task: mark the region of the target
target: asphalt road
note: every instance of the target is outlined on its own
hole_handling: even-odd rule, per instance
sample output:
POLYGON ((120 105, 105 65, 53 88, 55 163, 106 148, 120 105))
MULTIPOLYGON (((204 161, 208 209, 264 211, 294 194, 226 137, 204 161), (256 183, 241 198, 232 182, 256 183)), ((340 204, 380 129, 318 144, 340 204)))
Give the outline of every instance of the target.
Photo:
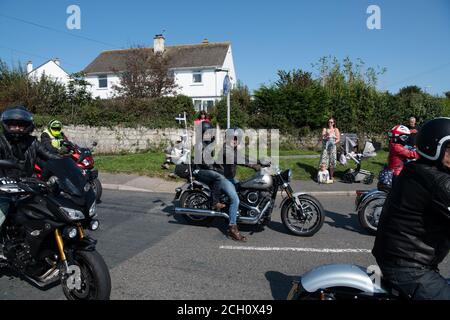
MULTIPOLYGON (((261 232, 252 232, 252 228, 243 228, 250 241, 244 244, 227 239, 224 234, 226 227, 225 221, 218 221, 208 228, 186 225, 181 217, 169 216, 172 194, 141 193, 105 190, 98 212, 102 226, 94 235, 99 241, 97 248, 109 266, 112 280, 112 299, 285 299, 293 279, 316 266, 329 263, 351 263, 367 266, 376 263, 369 252, 336 252, 325 249, 371 249, 374 238, 364 233, 354 212, 354 198, 349 196, 343 197, 324 196, 318 198, 328 212, 323 228, 314 237, 302 238, 288 234, 281 223, 278 208, 274 211, 272 223, 261 232)), ((0 299, 64 299, 61 288, 57 287, 46 291, 41 291, 20 280, 3 276, 0 280, 0 299)), ((440 266, 444 276, 450 277, 450 264, 448 259, 440 266)))

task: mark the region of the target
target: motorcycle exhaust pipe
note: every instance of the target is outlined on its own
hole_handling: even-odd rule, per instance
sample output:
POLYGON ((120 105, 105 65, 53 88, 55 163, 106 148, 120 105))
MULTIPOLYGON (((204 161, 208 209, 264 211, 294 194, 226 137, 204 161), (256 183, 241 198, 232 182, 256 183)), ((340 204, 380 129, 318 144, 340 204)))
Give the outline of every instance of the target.
POLYGON ((214 217, 218 217, 229 218, 228 214, 222 212, 218 212, 213 210, 202 209, 188 208, 175 207, 175 211, 174 214, 188 215, 199 216, 214 217))

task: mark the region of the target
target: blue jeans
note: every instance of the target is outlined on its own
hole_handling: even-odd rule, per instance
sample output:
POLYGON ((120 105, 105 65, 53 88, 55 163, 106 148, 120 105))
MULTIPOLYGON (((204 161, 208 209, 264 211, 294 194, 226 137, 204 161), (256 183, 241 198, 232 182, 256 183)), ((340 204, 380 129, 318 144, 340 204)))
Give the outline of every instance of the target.
POLYGON ((235 187, 232 182, 226 179, 222 179, 220 182, 220 187, 223 192, 228 196, 230 200, 229 214, 230 222, 229 220, 229 225, 236 225, 237 223, 237 217, 239 205, 239 198, 236 191, 235 187))

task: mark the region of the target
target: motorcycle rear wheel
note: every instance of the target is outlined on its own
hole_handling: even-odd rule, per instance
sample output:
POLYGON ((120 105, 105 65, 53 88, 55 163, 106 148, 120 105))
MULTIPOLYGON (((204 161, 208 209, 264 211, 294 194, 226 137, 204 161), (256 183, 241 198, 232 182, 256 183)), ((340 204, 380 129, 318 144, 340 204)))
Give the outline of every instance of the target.
POLYGON ((376 234, 382 208, 387 197, 378 197, 371 200, 362 208, 358 211, 358 215, 361 226, 369 233, 372 235, 376 234))
MULTIPOLYGON (((180 200, 180 206, 184 208, 209 209, 210 209, 209 200, 207 196, 203 193, 199 191, 188 191, 183 194, 180 200)), ((183 215, 184 219, 190 224, 197 225, 206 225, 210 223, 214 220, 214 217, 199 216, 189 215, 183 215)))
POLYGON ((99 202, 101 198, 102 194, 102 185, 98 178, 97 178, 91 182, 91 184, 96 196, 96 201, 99 202))

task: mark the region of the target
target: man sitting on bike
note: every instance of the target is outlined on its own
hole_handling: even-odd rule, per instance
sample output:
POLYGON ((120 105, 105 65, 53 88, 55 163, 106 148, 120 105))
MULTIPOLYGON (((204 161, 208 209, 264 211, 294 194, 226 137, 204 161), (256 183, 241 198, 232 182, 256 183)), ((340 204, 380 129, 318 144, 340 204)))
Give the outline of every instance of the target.
POLYGON ((372 251, 385 279, 404 296, 413 299, 450 299, 450 288, 447 282, 439 273, 438 266, 448 254, 450 249, 450 118, 436 118, 425 123, 417 136, 417 150, 421 156, 419 160, 407 163, 397 179, 384 205, 376 236, 374 247, 372 251))
POLYGON ((69 141, 65 135, 62 131, 62 123, 54 118, 48 123, 47 127, 41 135, 41 141, 43 145, 48 149, 46 150, 52 151, 56 150, 59 154, 65 154, 69 151, 65 145, 64 147, 64 142, 69 141))
POLYGON ((0 134, 0 159, 5 160, 10 160, 18 163, 23 164, 23 170, 15 169, 4 169, 0 170, 0 176, 12 178, 25 177, 31 177, 34 173, 34 166, 38 158, 45 160, 52 159, 59 159, 60 157, 54 153, 48 150, 31 134, 34 129, 33 115, 23 106, 19 106, 6 109, 1 116, 1 124, 4 132, 0 134))

